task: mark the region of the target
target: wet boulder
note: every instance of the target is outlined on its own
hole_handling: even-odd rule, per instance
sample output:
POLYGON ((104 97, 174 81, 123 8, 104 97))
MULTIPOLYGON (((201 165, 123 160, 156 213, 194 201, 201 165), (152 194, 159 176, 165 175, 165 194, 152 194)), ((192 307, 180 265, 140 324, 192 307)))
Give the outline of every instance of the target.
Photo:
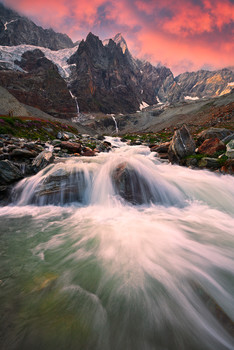
POLYGON ((135 169, 125 162, 123 162, 117 166, 114 170, 112 174, 112 180, 116 193, 124 199, 129 202, 135 205, 148 203, 153 200, 153 195, 151 192, 150 186, 147 182, 135 169))
POLYGON ((200 145, 198 149, 198 153, 203 154, 205 154, 211 156, 215 154, 216 152, 221 151, 225 151, 226 149, 226 147, 224 143, 217 138, 210 138, 212 139, 207 139, 200 145))
POLYGON ((187 156, 194 154, 195 150, 195 143, 189 132, 189 131, 186 126, 182 126, 181 128, 175 131, 174 135, 169 148, 168 153, 169 159, 171 163, 180 163, 181 159, 185 158, 187 156))
POLYGON ((86 190, 88 186, 86 177, 83 170, 73 171, 69 172, 61 167, 55 171, 47 176, 42 182, 38 184, 36 191, 31 201, 32 203, 42 205, 49 205, 47 204, 60 205, 76 202, 83 202, 86 190))
POLYGON ((32 165, 34 169, 35 172, 38 172, 50 164, 53 163, 54 159, 54 156, 52 152, 48 151, 43 151, 33 160, 32 165))
POLYGON ((220 140, 221 140, 230 135, 233 134, 233 131, 225 128, 210 128, 208 129, 207 129, 198 134, 198 145, 202 144, 206 139, 217 138, 220 140))
POLYGON ((0 185, 4 185, 3 186, 14 182, 23 178, 23 174, 13 163, 8 160, 1 160, 0 163, 0 185))

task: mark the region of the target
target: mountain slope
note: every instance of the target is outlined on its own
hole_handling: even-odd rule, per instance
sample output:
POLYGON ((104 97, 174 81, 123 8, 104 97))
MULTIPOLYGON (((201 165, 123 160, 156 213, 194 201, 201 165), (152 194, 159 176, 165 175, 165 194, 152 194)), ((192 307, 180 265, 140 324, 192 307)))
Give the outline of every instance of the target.
POLYGON ((59 118, 74 118, 77 114, 76 105, 68 90, 67 85, 63 78, 60 75, 56 66, 44 56, 43 52, 36 48, 34 51, 25 52, 22 56, 21 61, 16 61, 17 66, 21 68, 23 72, 8 70, 0 70, 0 85, 4 87, 22 103, 38 108, 47 113, 59 118))
POLYGON ((38 26, 26 17, 23 17, 14 11, 5 7, 4 5, 0 3, 0 45, 14 46, 16 45, 25 44, 39 46, 49 48, 52 50, 56 50, 73 47, 74 45, 71 39, 65 34, 57 33, 50 29, 43 29, 42 27, 38 26))

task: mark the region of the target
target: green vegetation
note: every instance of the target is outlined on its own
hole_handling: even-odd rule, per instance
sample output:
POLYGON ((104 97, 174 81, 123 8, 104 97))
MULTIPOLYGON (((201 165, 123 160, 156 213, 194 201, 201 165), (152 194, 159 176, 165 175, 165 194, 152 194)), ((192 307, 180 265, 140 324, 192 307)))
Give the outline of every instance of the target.
POLYGON ((127 134, 122 137, 128 140, 131 140, 131 142, 139 141, 144 142, 150 143, 150 144, 163 142, 170 141, 173 133, 170 131, 162 131, 164 132, 151 133, 133 134, 127 134))
POLYGON ((87 142, 86 147, 88 147, 93 150, 96 148, 96 144, 94 143, 88 143, 87 142))
POLYGON ((54 122, 55 121, 50 121, 37 118, 27 117, 18 117, 0 116, 0 134, 8 134, 16 137, 20 137, 33 140, 40 139, 44 141, 49 140, 56 138, 57 134, 60 130, 71 132, 76 134, 77 130, 74 128, 67 125, 63 124, 58 121, 54 122))

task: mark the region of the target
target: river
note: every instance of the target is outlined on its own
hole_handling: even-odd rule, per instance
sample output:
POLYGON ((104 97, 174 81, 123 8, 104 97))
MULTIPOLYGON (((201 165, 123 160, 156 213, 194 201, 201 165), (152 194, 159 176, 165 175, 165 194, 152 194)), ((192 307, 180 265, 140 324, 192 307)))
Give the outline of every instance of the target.
POLYGON ((218 175, 207 171, 190 169, 161 163, 145 146, 127 146, 116 139, 107 139, 117 146, 111 153, 102 153, 95 157, 72 158, 49 166, 33 177, 22 180, 16 187, 12 195, 13 203, 0 209, 0 349, 5 350, 13 349, 76 350, 214 350, 233 349, 234 289, 234 207, 234 178, 228 175, 218 175), (119 165, 129 166, 136 178, 129 188, 137 193, 127 197, 113 185, 113 173, 119 165), (49 179, 55 182, 52 192, 49 179))

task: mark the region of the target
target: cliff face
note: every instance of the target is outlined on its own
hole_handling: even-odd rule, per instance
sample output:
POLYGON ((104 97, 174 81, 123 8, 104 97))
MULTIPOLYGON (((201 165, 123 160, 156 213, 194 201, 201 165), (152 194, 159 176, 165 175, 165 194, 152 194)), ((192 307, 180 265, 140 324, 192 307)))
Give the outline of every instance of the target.
POLYGON ((38 26, 27 18, 20 15, 14 11, 5 7, 0 3, 0 45, 13 46, 23 44, 33 45, 38 46, 49 48, 53 50, 57 50, 65 48, 70 48, 74 46, 72 40, 65 34, 57 33, 50 29, 43 29, 42 27, 38 26))
POLYGON ((80 107, 82 111, 100 111, 105 113, 130 112, 135 112, 140 106, 143 101, 150 105, 157 104, 157 91, 164 80, 168 75, 172 74, 170 70, 164 67, 159 68, 153 67, 150 63, 134 60, 130 53, 124 40, 117 36, 118 40, 116 43, 111 39, 103 43, 98 37, 90 33, 85 40, 81 42, 77 51, 69 60, 68 63, 76 65, 75 73, 73 73, 71 80, 71 86, 72 92, 78 99, 80 107))
POLYGON ((48 60, 40 50, 37 49, 33 51, 25 52, 22 57, 22 60, 15 63, 22 68, 24 72, 5 70, 0 70, 0 85, 4 87, 22 103, 38 108, 45 112, 50 114, 55 117, 62 118, 70 118, 76 116, 76 106, 68 90, 66 82, 61 77, 56 66, 49 60, 48 60))
POLYGON ((100 111, 106 113, 125 112, 123 111, 133 112, 137 110, 141 102, 140 93, 140 85, 137 79, 137 75, 140 71, 130 63, 127 53, 124 54, 120 46, 113 41, 111 39, 106 47, 99 38, 90 33, 85 41, 81 42, 77 51, 70 59, 69 63, 77 65, 72 77, 71 86, 72 93, 78 98, 80 109, 83 111, 100 111))
POLYGON ((229 69, 224 69, 216 71, 208 71, 202 70, 195 72, 188 73, 188 72, 182 74, 178 76, 175 80, 180 87, 183 92, 188 95, 194 97, 196 96, 200 98, 207 96, 213 97, 222 95, 231 91, 234 86, 234 72, 229 69))

